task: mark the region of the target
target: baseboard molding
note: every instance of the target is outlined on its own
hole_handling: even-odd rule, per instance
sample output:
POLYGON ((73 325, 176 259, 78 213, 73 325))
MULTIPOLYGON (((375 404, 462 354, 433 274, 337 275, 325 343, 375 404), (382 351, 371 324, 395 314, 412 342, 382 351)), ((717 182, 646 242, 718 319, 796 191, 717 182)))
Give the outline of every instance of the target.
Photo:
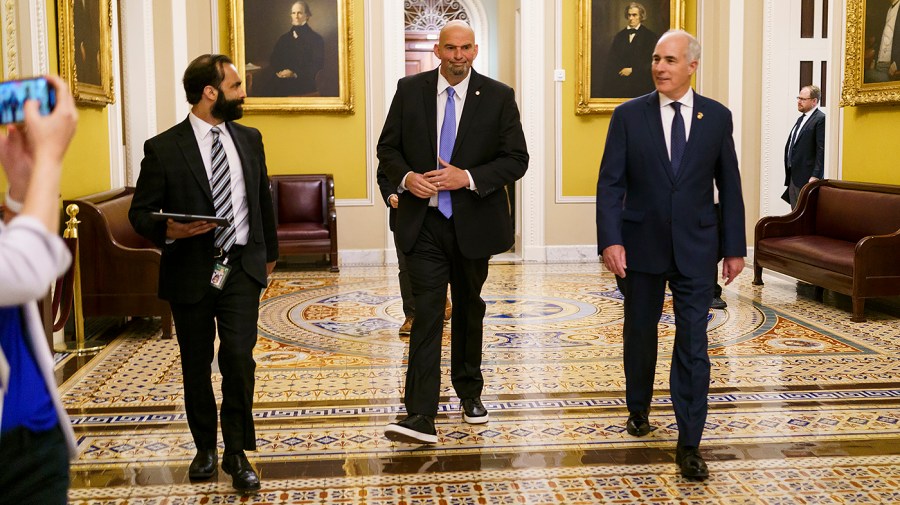
MULTIPOLYGON (((554 246, 546 246, 538 248, 531 248, 525 256, 524 261, 540 263, 591 263, 599 261, 595 243, 584 245, 554 246)), ((356 249, 354 250, 341 250, 339 254, 339 263, 343 266, 380 266, 397 264, 396 255, 393 249, 356 249)), ((749 247, 747 258, 747 269, 752 268, 753 248, 749 247)), ((778 274, 772 271, 773 276, 778 274)))

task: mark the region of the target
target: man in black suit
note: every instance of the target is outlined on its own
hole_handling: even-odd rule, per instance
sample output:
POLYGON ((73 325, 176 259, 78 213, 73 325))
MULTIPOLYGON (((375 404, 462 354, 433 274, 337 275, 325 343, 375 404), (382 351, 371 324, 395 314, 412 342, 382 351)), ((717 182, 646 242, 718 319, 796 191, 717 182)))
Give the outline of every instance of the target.
POLYGON ((633 1, 624 8, 627 27, 616 34, 611 45, 600 97, 609 98, 631 98, 651 92, 654 88, 650 70, 652 52, 658 38, 657 34, 643 24, 646 18, 646 10, 642 4, 633 1))
POLYGON ((804 185, 822 178, 824 174, 825 115, 818 107, 821 91, 816 85, 809 85, 802 88, 797 99, 797 108, 802 114, 795 123, 786 142, 784 155, 785 177, 784 184, 787 188, 781 197, 795 209, 800 191, 804 185))
POLYGON ((470 68, 478 52, 472 29, 463 21, 452 21, 443 28, 433 53, 441 60, 440 68, 400 79, 377 148, 380 166, 393 186, 403 188, 398 206, 395 231, 399 248, 406 254, 417 314, 411 332, 405 391, 406 418, 385 428, 388 439, 416 443, 435 443, 437 439, 434 423, 439 401, 442 318, 448 281, 454 308, 451 321, 451 378, 467 423, 476 424, 487 422, 489 416, 480 399, 484 381, 481 370, 483 322, 486 306, 479 293, 487 277, 489 256, 509 250, 515 239, 505 186, 524 176, 529 158, 513 90, 504 84, 481 75, 470 68))
POLYGON ((732 113, 720 103, 696 94, 689 85, 698 65, 701 47, 694 37, 682 30, 672 30, 662 35, 654 50, 652 68, 656 91, 629 101, 614 109, 599 172, 597 192, 597 222, 598 250, 607 269, 623 279, 627 292, 624 303, 624 366, 629 417, 625 428, 632 436, 643 436, 653 431, 649 421, 658 345, 658 328, 667 282, 673 295, 676 326, 669 387, 678 428, 676 462, 683 477, 705 479, 709 471, 698 449, 706 420, 710 370, 707 331, 707 322, 720 246, 724 260, 721 274, 727 285, 742 271, 746 252, 744 210, 738 166, 732 135, 732 113), (713 185, 718 188, 721 224, 715 212, 713 185))
POLYGON ((203 55, 193 60, 184 73, 183 84, 192 109, 187 119, 145 142, 141 170, 128 218, 136 230, 162 249, 158 296, 170 302, 180 350, 188 421, 197 451, 188 471, 192 479, 209 479, 217 468, 217 412, 211 377, 216 333, 219 339, 218 365, 222 375, 221 425, 225 451, 222 468, 233 477, 233 486, 241 492, 260 489, 259 479, 243 452, 257 448, 252 413, 255 364, 252 354, 256 342, 259 298, 278 257, 274 215, 262 140, 259 131, 232 122, 241 117, 245 90, 232 61, 225 55, 203 55), (231 224, 220 227, 205 221, 182 222, 154 220, 152 214, 159 211, 225 217, 231 224))

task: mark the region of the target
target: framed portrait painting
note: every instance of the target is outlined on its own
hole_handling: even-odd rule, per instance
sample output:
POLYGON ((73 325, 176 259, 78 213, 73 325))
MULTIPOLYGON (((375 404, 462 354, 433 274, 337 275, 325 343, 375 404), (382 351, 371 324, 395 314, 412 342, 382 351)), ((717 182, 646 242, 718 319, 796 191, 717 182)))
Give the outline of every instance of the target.
POLYGON ((244 106, 244 111, 286 112, 353 113, 351 61, 353 40, 350 24, 352 0, 230 0, 229 30, 232 55, 236 66, 245 83, 247 95, 244 106))
POLYGON ((92 105, 103 106, 114 102, 113 87, 111 37, 111 0, 61 0, 58 4, 58 19, 60 74, 69 84, 76 101, 92 105))
POLYGON ((619 104, 628 99, 643 95, 655 89, 650 71, 653 50, 660 35, 671 28, 684 28, 684 0, 642 0, 638 2, 626 0, 579 0, 577 69, 576 114, 592 114, 612 111, 619 104))
POLYGON ((846 47, 844 85, 842 91, 840 105, 845 106, 876 104, 900 104, 900 4, 892 4, 892 0, 848 0, 846 6, 846 47))

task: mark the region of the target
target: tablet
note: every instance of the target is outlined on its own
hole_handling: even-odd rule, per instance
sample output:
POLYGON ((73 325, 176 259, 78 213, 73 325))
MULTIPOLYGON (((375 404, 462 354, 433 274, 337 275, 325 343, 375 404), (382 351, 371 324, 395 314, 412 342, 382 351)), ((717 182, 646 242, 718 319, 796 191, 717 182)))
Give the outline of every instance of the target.
POLYGON ((217 224, 221 226, 226 226, 230 224, 228 219, 214 216, 182 214, 177 213, 155 212, 150 214, 151 219, 158 220, 164 220, 173 219, 174 221, 183 222, 204 221, 217 224))

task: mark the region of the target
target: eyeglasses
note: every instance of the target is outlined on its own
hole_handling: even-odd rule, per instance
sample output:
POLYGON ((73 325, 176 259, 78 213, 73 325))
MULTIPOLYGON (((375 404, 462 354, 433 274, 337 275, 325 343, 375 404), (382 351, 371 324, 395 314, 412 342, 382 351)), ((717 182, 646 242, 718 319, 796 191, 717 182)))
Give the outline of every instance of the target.
POLYGON ((798 101, 803 101, 812 100, 815 98, 806 98, 798 96, 799 97, 796 97, 798 101))

